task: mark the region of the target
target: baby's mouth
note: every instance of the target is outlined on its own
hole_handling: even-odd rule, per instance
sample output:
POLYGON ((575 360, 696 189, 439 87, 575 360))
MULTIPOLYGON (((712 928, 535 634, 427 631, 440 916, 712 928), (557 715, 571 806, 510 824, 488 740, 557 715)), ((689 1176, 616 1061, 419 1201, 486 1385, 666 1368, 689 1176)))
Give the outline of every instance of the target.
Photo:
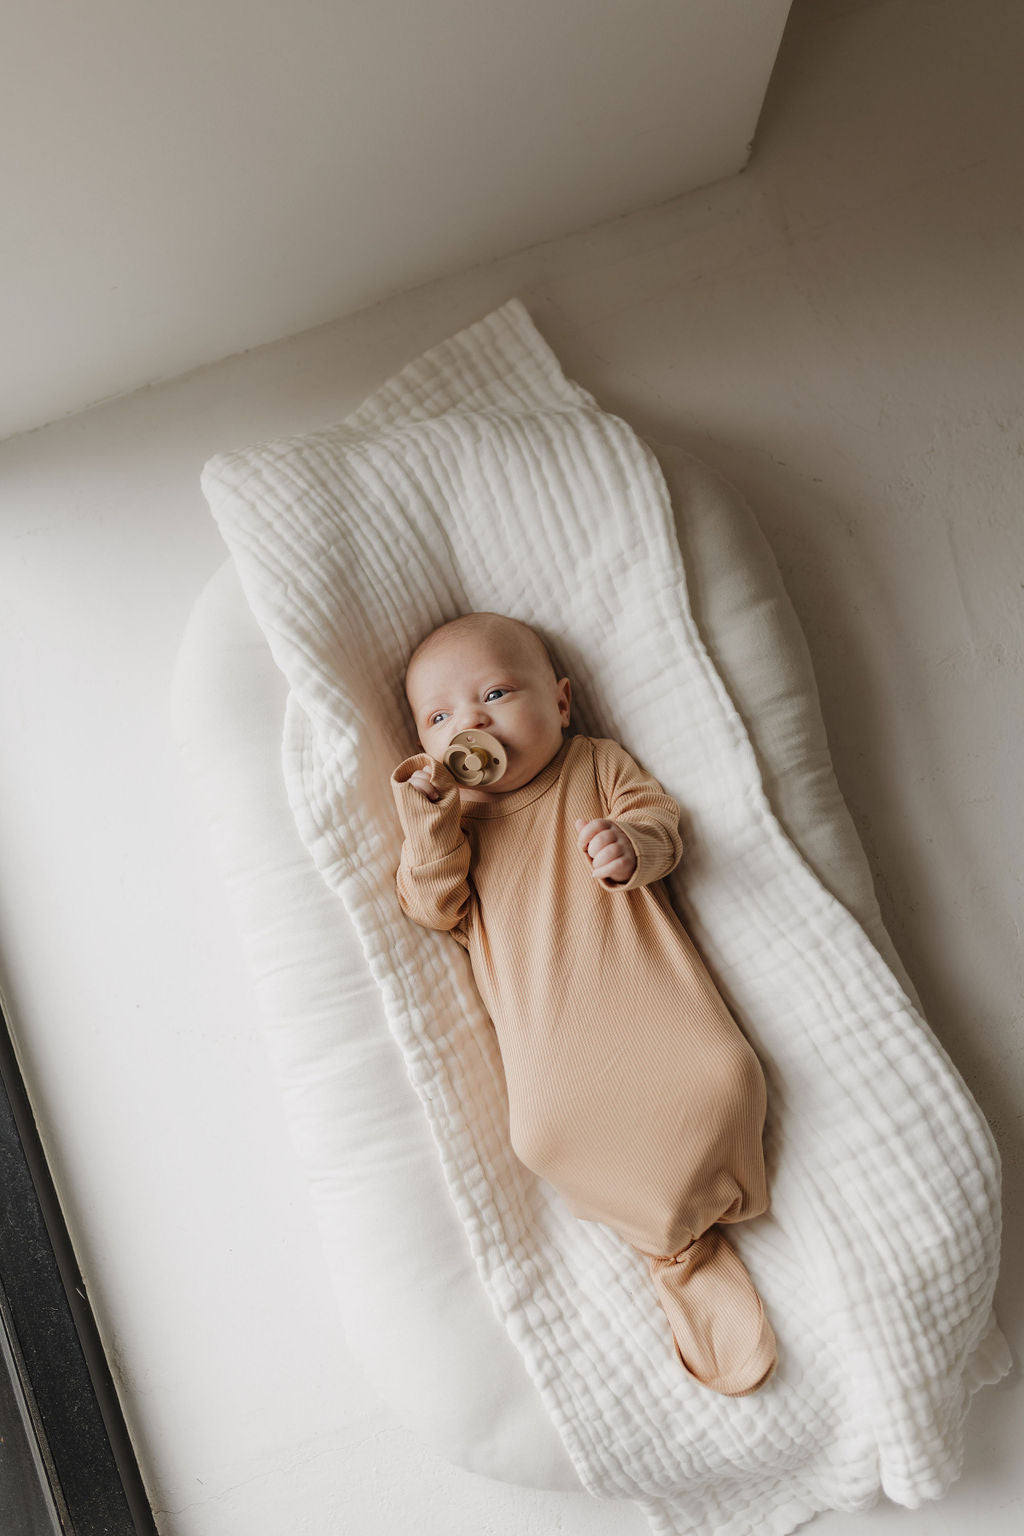
POLYGON ((492 732, 480 726, 453 733, 443 752, 442 761, 460 784, 467 789, 476 788, 487 791, 491 784, 507 777, 509 772, 509 751, 504 742, 492 732))

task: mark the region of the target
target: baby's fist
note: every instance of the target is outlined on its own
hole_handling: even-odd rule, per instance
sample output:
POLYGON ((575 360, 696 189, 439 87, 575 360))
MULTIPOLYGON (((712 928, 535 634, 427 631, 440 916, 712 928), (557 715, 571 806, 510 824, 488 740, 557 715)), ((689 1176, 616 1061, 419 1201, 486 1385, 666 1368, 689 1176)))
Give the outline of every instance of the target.
POLYGON ((591 876, 610 880, 615 883, 626 883, 635 871, 637 864, 636 853, 628 836, 615 822, 605 819, 596 819, 585 821, 578 817, 575 824, 578 836, 578 845, 591 861, 591 876))
POLYGON ((432 801, 440 799, 440 793, 432 782, 429 769, 420 768, 411 775, 407 781, 410 786, 414 788, 422 795, 432 801))

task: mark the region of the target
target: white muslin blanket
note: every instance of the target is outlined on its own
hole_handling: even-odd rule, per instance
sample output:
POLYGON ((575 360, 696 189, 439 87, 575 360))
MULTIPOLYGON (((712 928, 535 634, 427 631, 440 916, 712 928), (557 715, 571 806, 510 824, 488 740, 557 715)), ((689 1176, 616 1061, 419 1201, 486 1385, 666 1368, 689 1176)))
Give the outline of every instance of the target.
POLYGON ((695 629, 662 472, 635 432, 567 378, 517 298, 405 367, 340 426, 213 457, 201 481, 254 613, 290 686, 282 764, 301 839, 353 920, 426 1115, 481 1278, 590 1493, 640 1502, 655 1532, 786 1533, 819 1510, 865 1508, 881 1490, 910 1507, 941 1494, 960 1469, 963 1421, 972 1389, 1007 1369, 1006 1349, 991 1312, 999 1250, 999 1165, 992 1137, 964 1082, 855 919, 820 883, 773 816, 746 731, 695 629), (768 1387, 748 1398, 726 1399, 699 1386, 681 1369, 642 1259, 604 1225, 575 1220, 557 1192, 519 1163, 510 1147, 502 1061, 462 948, 404 917, 394 888, 402 838, 388 776, 417 745, 401 686, 408 653, 430 627, 470 609, 509 613, 537 627, 574 685, 575 723, 588 734, 619 739, 681 804, 686 854, 668 883, 672 898, 764 1066, 770 1094, 766 1146, 772 1202, 769 1214, 731 1230, 776 1329, 780 1367, 768 1387))

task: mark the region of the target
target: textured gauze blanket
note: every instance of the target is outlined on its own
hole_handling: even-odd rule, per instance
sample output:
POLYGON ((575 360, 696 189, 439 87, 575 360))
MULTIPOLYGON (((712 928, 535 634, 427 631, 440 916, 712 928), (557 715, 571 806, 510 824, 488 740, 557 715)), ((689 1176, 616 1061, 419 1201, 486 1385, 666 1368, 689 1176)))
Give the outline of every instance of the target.
POLYGON ((1006 1370, 1006 1348, 991 1312, 999 1252, 999 1163, 989 1129, 957 1071, 855 919, 820 883, 772 815, 747 733, 695 629, 661 469, 633 430, 566 377, 521 302, 515 298, 403 369, 339 426, 211 458, 201 484, 276 662, 289 683, 282 768, 302 841, 353 920, 433 1136, 484 1287, 519 1350, 587 1491, 602 1498, 637 1500, 657 1533, 784 1533, 823 1508, 865 1508, 883 1491, 909 1507, 940 1495, 960 1470, 963 1420, 972 1389, 1006 1370), (686 853, 667 884, 674 904, 766 1070, 771 1211, 731 1231, 775 1325, 781 1362, 774 1380, 752 1398, 726 1399, 695 1384, 680 1367, 642 1259, 604 1225, 574 1219, 556 1191, 524 1167, 511 1151, 501 1055, 461 947, 403 916, 394 886, 402 839, 388 780, 393 766, 418 748, 402 689, 405 660, 429 628, 471 609, 508 613, 538 628, 573 683, 576 728, 621 741, 681 805, 686 853))

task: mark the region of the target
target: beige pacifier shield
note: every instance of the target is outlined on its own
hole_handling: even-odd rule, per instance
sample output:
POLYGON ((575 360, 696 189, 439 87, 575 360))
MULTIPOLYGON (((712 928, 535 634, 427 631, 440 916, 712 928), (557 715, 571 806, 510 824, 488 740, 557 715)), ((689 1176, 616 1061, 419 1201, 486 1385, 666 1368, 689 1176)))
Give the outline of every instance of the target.
POLYGON ((472 787, 489 785, 501 778, 507 768, 507 758, 502 744, 487 732, 476 730, 461 732, 455 735, 444 752, 443 763, 460 784, 472 787))

